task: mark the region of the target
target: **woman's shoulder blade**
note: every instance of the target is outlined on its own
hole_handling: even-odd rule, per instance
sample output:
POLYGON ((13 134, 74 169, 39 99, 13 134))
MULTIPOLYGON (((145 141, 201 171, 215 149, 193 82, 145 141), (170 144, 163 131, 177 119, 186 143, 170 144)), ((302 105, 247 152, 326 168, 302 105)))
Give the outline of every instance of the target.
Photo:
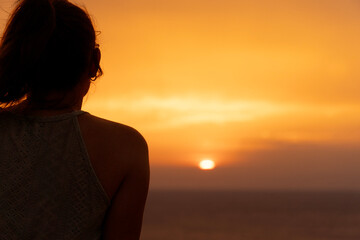
POLYGON ((85 113, 78 116, 78 120, 83 139, 84 141, 92 164, 98 177, 106 190, 110 198, 112 198, 125 176, 127 176, 135 168, 144 168, 148 165, 147 160, 147 147, 146 142, 140 133, 132 127, 92 115, 88 113, 85 113))
POLYGON ((81 122, 85 124, 92 128, 95 131, 101 133, 110 137, 119 138, 129 138, 133 139, 144 140, 144 139, 140 133, 134 128, 130 126, 120 123, 92 115, 89 113, 85 113, 87 114, 83 114, 79 117, 81 122))
POLYGON ((128 159, 135 154, 142 152, 147 151, 147 146, 146 142, 144 138, 137 130, 132 127, 119 123, 101 118, 87 113, 79 116, 79 121, 82 131, 84 135, 87 140, 92 142, 91 146, 97 146, 104 151, 107 152, 110 157, 115 158, 128 159))

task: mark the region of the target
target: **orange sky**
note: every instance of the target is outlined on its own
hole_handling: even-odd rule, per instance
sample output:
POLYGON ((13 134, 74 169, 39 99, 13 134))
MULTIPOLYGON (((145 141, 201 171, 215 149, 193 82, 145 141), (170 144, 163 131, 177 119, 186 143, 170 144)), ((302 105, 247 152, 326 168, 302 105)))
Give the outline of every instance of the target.
MULTIPOLYGON (((83 108, 94 114, 133 126, 142 132, 149 144, 152 167, 152 188, 184 188, 329 189, 360 189, 360 174, 353 170, 360 168, 360 3, 356 0, 266 0, 250 1, 228 0, 161 0, 103 1, 88 0, 77 2, 85 4, 101 34, 98 39, 103 53, 102 64, 105 74, 94 84, 83 108), (204 173, 195 167, 202 158, 213 158, 217 163, 219 169, 204 173)), ((0 0, 1 6, 9 6, 10 0, 0 0)))

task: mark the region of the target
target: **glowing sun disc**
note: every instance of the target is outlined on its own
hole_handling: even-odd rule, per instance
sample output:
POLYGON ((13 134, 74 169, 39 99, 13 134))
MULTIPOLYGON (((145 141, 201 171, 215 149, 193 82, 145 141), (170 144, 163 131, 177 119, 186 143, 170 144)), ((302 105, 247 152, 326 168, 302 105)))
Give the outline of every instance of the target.
POLYGON ((199 163, 199 168, 203 170, 211 170, 215 168, 215 162, 211 160, 207 159, 203 160, 199 163))

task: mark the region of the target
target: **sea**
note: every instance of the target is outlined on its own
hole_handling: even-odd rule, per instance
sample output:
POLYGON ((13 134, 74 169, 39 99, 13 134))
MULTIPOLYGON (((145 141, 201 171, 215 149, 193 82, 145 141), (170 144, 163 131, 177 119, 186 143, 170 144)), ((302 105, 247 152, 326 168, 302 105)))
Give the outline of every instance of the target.
POLYGON ((331 192, 317 191, 200 191, 190 190, 151 190, 149 194, 145 212, 141 240, 351 240, 360 240, 360 192, 335 191, 331 192))

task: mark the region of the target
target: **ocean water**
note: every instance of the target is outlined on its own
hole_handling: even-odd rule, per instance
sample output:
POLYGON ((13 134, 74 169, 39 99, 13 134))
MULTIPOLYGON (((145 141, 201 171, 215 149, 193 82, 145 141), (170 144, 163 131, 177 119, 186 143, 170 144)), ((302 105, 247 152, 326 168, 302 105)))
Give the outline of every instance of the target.
POLYGON ((177 191, 150 191, 145 212, 141 240, 277 240, 360 240, 360 192, 287 192, 203 191, 177 191))

